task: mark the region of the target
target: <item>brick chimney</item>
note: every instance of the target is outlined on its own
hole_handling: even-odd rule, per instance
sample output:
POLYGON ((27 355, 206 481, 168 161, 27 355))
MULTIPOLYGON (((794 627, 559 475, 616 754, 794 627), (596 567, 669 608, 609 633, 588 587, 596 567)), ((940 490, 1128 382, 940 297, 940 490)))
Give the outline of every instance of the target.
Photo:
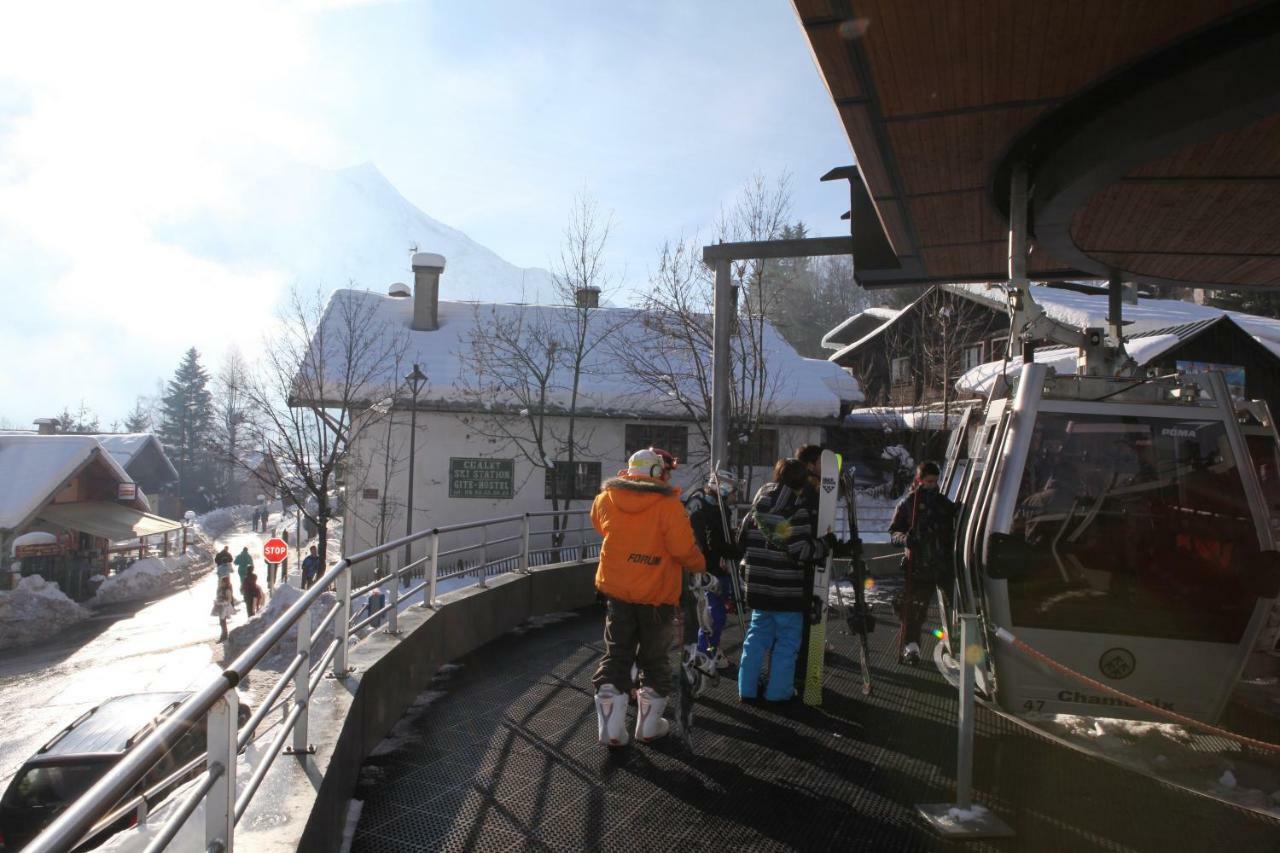
POLYGON ((576 306, 582 308, 599 308, 600 287, 579 287, 575 292, 576 302, 576 306))
POLYGON ((411 326, 414 330, 431 331, 438 328, 439 280, 445 266, 445 258, 438 254, 417 252, 412 255, 411 265, 414 273, 413 304, 413 320, 411 326))
POLYGON ((50 418, 38 418, 33 421, 39 435, 53 435, 58 433, 57 427, 58 423, 56 419, 50 418))

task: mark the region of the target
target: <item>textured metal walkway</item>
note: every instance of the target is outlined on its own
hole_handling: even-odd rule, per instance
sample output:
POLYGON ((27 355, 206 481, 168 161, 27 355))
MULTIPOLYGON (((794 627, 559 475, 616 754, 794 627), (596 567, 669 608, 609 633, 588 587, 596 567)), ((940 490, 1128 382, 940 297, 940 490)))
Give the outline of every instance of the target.
POLYGON ((420 715, 401 721, 397 748, 367 762, 356 798, 365 800, 352 851, 488 850, 992 850, 1067 851, 1280 850, 1280 824, 1250 812, 1206 801, 1028 735, 988 711, 979 710, 975 776, 978 798, 1016 829, 1016 839, 953 845, 928 834, 913 812, 914 804, 950 800, 954 765, 955 694, 930 665, 908 670, 891 661, 891 623, 876 630, 875 695, 864 701, 849 639, 839 631, 823 708, 772 709, 741 705, 729 680, 700 703, 695 757, 675 742, 631 746, 612 755, 597 745, 589 679, 601 652, 602 611, 594 610, 502 639, 466 658, 433 686, 444 693, 420 715))

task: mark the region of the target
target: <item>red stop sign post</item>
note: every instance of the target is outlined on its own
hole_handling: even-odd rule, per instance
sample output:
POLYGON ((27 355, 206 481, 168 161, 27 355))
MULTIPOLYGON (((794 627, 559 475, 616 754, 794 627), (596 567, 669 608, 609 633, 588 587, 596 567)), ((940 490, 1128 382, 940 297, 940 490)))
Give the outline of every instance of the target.
POLYGON ((276 538, 272 538, 265 543, 263 547, 263 557, 266 562, 278 564, 284 562, 287 558, 289 550, 288 546, 282 539, 276 538))

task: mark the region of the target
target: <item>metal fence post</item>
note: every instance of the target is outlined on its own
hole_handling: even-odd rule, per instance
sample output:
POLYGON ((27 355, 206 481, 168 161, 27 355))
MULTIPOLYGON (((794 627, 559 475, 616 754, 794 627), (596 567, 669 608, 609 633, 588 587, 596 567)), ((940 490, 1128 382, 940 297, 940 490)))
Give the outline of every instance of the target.
POLYGON ((222 771, 205 797, 205 849, 229 853, 233 852, 235 819, 238 697, 235 690, 228 688, 209 711, 206 721, 207 733, 207 767, 215 773, 222 771))
POLYGON ((387 633, 394 635, 399 633, 398 622, 398 606, 400 582, 401 580, 400 570, 392 570, 391 578, 389 601, 386 603, 390 606, 387 615, 387 633))
POLYGON ((975 666, 977 655, 971 652, 972 648, 982 648, 978 644, 977 615, 962 613, 959 617, 961 624, 961 650, 959 696, 958 743, 957 751, 956 796, 957 805, 962 809, 969 809, 972 799, 972 781, 974 734, 975 729, 974 706, 975 666))
POLYGON ((336 616, 337 628, 336 632, 337 645, 333 661, 333 677, 338 678, 345 677, 350 671, 347 665, 351 607, 351 567, 344 562, 343 569, 336 580, 336 588, 339 608, 336 616))
POLYGON ((934 830, 944 837, 963 838, 1010 837, 1015 834, 998 816, 981 806, 972 804, 972 782, 975 727, 975 669, 983 654, 979 617, 974 614, 959 614, 961 629, 958 696, 956 803, 939 803, 916 806, 916 810, 934 830))
POLYGON ((298 718, 292 736, 292 746, 287 752, 294 754, 306 754, 312 751, 308 742, 309 704, 309 689, 311 670, 311 609, 307 608, 300 616, 296 624, 296 648, 298 654, 304 656, 303 661, 296 671, 294 677, 295 705, 301 705, 303 709, 298 718))
POLYGON ((477 585, 481 588, 486 588, 485 580, 488 569, 488 525, 484 523, 481 527, 482 534, 481 553, 481 561, 478 573, 477 585))
POLYGON ((438 573, 439 535, 438 531, 433 531, 430 548, 428 583, 426 589, 424 605, 432 608, 436 608, 436 596, 438 573))
POLYGON ((530 540, 530 518, 527 512, 523 514, 522 523, 522 528, 521 551, 519 557, 519 570, 521 573, 528 574, 530 570, 529 550, 530 540))

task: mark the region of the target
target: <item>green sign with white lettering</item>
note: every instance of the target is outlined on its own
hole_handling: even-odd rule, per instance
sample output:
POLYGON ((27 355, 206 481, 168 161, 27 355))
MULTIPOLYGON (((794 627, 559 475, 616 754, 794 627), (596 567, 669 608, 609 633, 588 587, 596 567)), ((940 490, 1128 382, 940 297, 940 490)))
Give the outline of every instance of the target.
POLYGON ((514 495, 514 459, 464 458, 453 457, 449 462, 449 498, 512 499, 514 495))

